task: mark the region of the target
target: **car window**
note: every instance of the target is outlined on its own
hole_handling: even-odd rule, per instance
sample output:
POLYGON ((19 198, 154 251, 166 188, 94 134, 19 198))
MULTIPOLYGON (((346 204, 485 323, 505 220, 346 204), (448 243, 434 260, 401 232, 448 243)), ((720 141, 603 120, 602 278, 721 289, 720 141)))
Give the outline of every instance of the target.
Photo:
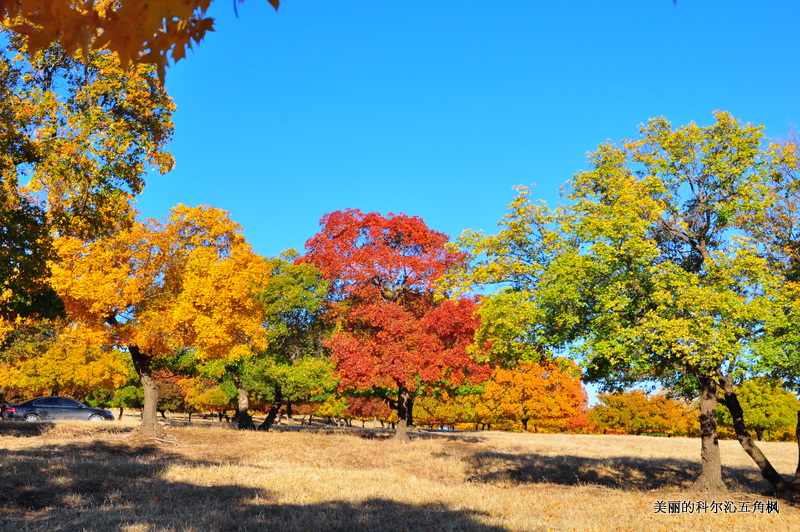
POLYGON ((61 398, 61 404, 63 407, 74 408, 79 408, 83 406, 82 404, 72 399, 68 398, 61 398))
POLYGON ((34 406, 59 406, 59 398, 55 397, 47 397, 49 398, 44 398, 37 400, 34 404, 34 406))

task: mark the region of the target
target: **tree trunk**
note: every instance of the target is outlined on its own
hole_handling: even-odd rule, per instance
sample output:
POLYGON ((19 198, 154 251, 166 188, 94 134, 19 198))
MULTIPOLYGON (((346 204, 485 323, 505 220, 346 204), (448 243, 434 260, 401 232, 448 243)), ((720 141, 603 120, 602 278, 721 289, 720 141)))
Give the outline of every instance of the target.
POLYGON ((151 368, 152 356, 142 353, 138 346, 127 346, 131 356, 134 368, 140 378, 142 384, 144 395, 144 401, 142 413, 142 421, 137 430, 142 434, 146 436, 157 437, 163 437, 165 433, 163 427, 159 424, 157 419, 158 395, 158 387, 151 368))
POLYGON ((291 400, 287 400, 286 403, 286 409, 287 423, 293 426, 294 422, 293 415, 292 402, 291 400))
POLYGON ((527 418, 522 418, 521 422, 522 424, 523 432, 526 433, 528 432, 528 423, 529 419, 527 418))
POLYGON ((283 404, 281 386, 276 386, 274 394, 275 395, 273 403, 263 423, 259 425, 258 430, 269 431, 275 420, 283 404))
POLYGON ((699 418, 701 431, 701 461, 702 473, 693 486, 699 491, 716 492, 727 491, 722 479, 721 470, 721 462, 716 423, 717 384, 714 378, 702 375, 698 380, 701 386, 700 401, 700 414, 699 418))
POLYGON ((796 434, 796 439, 798 446, 798 464, 792 484, 795 489, 800 490, 800 412, 799 410, 797 415, 796 434))
POLYGON ((240 378, 235 369, 228 372, 237 390, 237 410, 236 414, 237 422, 237 428, 240 430, 253 430, 256 428, 249 412, 250 406, 248 393, 243 386, 240 378))
POLYGON ((122 407, 119 408, 119 413, 118 420, 120 420, 120 422, 123 416, 123 414, 124 408, 122 407))
POLYGON ((395 433, 392 440, 404 443, 411 442, 408 433, 409 409, 410 405, 413 401, 413 397, 412 393, 400 386, 398 390, 398 399, 394 400, 387 398, 386 400, 389 405, 395 412, 398 418, 395 428, 395 433))
POLYGON ((743 410, 739 402, 731 381, 726 377, 720 374, 719 377, 719 382, 723 389, 725 403, 731 415, 735 432, 738 440, 741 446, 759 467, 764 478, 771 483, 774 488, 778 491, 783 491, 787 488, 787 484, 781 476, 774 468, 762 452, 753 441, 745 426, 743 418, 743 410))

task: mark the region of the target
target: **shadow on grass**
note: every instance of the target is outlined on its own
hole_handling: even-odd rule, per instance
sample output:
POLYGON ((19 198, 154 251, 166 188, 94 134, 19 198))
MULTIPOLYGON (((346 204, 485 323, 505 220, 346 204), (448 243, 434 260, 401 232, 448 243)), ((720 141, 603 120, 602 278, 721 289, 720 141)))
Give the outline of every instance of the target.
POLYGON ((53 423, 41 422, 31 423, 15 421, 0 421, 0 436, 21 437, 30 437, 39 436, 51 430, 55 426, 53 423))
MULTIPOLYGON (((473 482, 510 485, 550 483, 570 486, 574 485, 591 484, 620 489, 649 490, 664 488, 690 488, 701 472, 697 463, 665 459, 646 459, 628 456, 602 459, 565 455, 555 456, 532 453, 526 454, 509 454, 494 452, 482 452, 467 456, 469 480, 473 482)), ((730 489, 760 493, 768 490, 770 486, 755 469, 723 467, 723 478, 730 489)))
POLYGON ((198 476, 212 484, 219 463, 188 459, 152 444, 142 443, 93 441, 45 445, 23 450, 4 450, 0 471, 0 521, 2 530, 60 531, 113 530, 151 531, 160 530, 186 531, 269 530, 294 531, 304 530, 357 531, 441 530, 498 532, 504 529, 483 524, 477 512, 450 509, 443 505, 412 505, 378 498, 361 502, 331 501, 306 504, 276 504, 276 494, 263 489, 232 484, 201 485, 204 480, 194 483, 167 479, 164 473, 170 465, 179 464, 203 469, 198 476))
MULTIPOLYGON (((353 435, 363 439, 376 440, 390 440, 395 434, 395 430, 387 428, 367 428, 342 426, 338 427, 323 425, 296 425, 292 426, 284 425, 274 425, 270 430, 274 432, 311 432, 321 435, 353 435)), ((408 431, 410 440, 419 439, 438 439, 450 441, 458 441, 470 443, 483 442, 486 438, 482 436, 477 436, 470 432, 450 431, 444 431, 428 429, 413 428, 408 431)))

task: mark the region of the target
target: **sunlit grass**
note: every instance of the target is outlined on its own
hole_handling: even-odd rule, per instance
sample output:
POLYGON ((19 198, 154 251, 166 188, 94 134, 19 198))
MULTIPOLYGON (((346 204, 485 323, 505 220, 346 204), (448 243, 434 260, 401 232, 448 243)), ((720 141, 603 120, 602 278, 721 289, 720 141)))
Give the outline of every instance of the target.
MULTIPOLYGON (((768 487, 735 441, 721 441, 725 478, 732 492, 712 498, 687 491, 698 472, 699 441, 689 439, 624 436, 594 436, 488 433, 419 433, 409 445, 359 434, 328 431, 239 432, 217 422, 173 427, 168 431, 173 443, 130 438, 131 423, 100 424, 68 423, 53 425, 4 424, 0 426, 0 530, 60 530, 191 531, 214 530, 518 530, 800 530, 800 505, 778 501, 779 513, 710 513, 672 515, 655 513, 656 501, 768 501, 772 498, 759 494, 768 487)), ((794 443, 770 443, 761 445, 775 466, 786 475, 794 471, 798 451, 794 443)))

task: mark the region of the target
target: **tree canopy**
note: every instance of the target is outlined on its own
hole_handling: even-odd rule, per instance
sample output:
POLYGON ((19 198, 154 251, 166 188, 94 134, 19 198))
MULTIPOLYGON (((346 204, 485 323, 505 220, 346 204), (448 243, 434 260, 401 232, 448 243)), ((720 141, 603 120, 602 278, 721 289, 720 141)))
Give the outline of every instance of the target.
POLYGON ((154 361, 169 357, 186 348, 194 348, 197 357, 202 360, 223 358, 233 363, 253 350, 263 349, 266 345, 261 306, 250 294, 250 288, 256 286, 269 273, 263 260, 253 254, 241 233, 241 227, 231 221, 224 211, 208 207, 190 208, 182 205, 174 208, 166 223, 150 220, 138 222, 113 236, 87 243, 76 237, 64 236, 56 240, 59 261, 53 266, 53 285, 65 303, 68 317, 74 325, 102 339, 102 344, 127 350, 145 389, 145 413, 142 426, 146 432, 159 431, 155 416, 158 393, 154 375, 154 361))
MULTIPOLYGON (((722 486, 716 431, 717 388, 725 388, 726 403, 735 401, 732 383, 742 372, 755 367, 752 357, 776 311, 777 280, 767 258, 748 232, 752 220, 772 202, 771 187, 785 166, 785 149, 765 142, 761 127, 741 123, 728 113, 717 112, 712 126, 689 125, 675 128, 662 117, 642 125, 639 138, 602 145, 589 156, 591 169, 576 174, 564 194, 567 204, 553 210, 530 201, 528 190, 522 188, 496 235, 467 232, 459 243, 477 258, 472 269, 450 277, 459 285, 499 283, 505 287, 484 301, 482 334, 495 340, 494 350, 508 354, 546 348, 568 348, 582 358, 587 377, 613 388, 656 379, 669 389, 700 395, 703 471, 699 484, 712 489, 722 486)), ((759 450, 748 443, 745 447, 758 461, 759 450)))
POLYGON ((429 229, 422 219, 401 214, 386 216, 350 209, 327 214, 322 218, 320 232, 306 242, 307 254, 303 260, 314 264, 330 283, 332 310, 338 325, 329 343, 332 359, 341 378, 341 387, 373 392, 386 400, 399 416, 397 438, 406 439, 405 431, 415 396, 424 387, 457 386, 476 378, 485 379, 485 369, 474 362, 467 351, 478 325, 476 300, 469 298, 455 300, 435 298, 434 283, 449 269, 462 262, 465 255, 445 249, 448 237, 442 233, 429 229))
POLYGON ((155 169, 163 173, 172 168, 172 158, 164 149, 171 137, 173 104, 158 82, 152 69, 141 66, 124 71, 109 52, 94 52, 87 55, 84 62, 77 62, 58 47, 49 47, 27 56, 21 40, 2 31, 0 57, 0 245, 0 333, 12 329, 16 320, 37 317, 53 318, 63 312, 63 306, 46 282, 48 261, 53 260, 51 234, 73 235, 89 239, 110 234, 133 221, 134 214, 129 201, 143 189, 145 172, 155 169))

